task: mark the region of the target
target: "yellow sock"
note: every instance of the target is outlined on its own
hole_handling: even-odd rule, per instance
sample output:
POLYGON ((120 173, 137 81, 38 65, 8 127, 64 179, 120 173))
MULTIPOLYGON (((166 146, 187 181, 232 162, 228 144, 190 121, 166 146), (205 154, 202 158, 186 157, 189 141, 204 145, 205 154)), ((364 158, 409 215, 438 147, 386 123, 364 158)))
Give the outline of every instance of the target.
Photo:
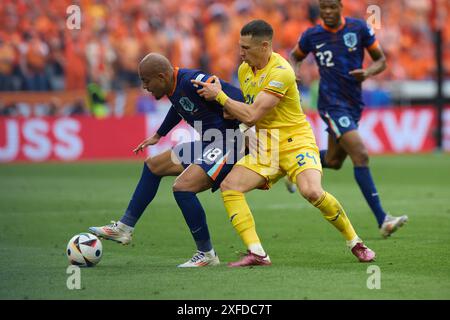
POLYGON ((233 226, 247 247, 253 244, 260 244, 260 240, 256 232, 254 220, 243 193, 236 191, 229 190, 222 192, 222 195, 225 207, 231 222, 233 226))
POLYGON ((343 208, 336 198, 330 194, 325 191, 321 198, 312 204, 321 211, 325 219, 329 221, 332 224, 339 230, 346 240, 353 240, 357 236, 355 231, 343 208))

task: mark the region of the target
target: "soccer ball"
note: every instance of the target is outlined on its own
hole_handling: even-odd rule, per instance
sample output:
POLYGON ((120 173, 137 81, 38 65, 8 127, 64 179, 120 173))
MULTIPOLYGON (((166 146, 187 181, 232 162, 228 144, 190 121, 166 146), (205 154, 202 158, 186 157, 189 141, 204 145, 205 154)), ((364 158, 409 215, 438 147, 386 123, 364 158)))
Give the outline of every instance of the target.
POLYGON ((90 267, 94 266, 101 260, 102 254, 102 244, 100 240, 94 235, 89 233, 80 233, 71 238, 67 245, 67 249, 66 253, 70 264, 79 266, 84 267, 90 267))

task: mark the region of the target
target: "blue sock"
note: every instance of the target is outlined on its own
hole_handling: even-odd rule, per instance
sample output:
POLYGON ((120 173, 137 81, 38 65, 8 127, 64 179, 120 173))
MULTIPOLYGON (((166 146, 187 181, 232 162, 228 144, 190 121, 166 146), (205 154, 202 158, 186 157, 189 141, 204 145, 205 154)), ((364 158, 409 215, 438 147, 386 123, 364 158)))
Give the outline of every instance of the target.
POLYGON ((175 191, 174 196, 184 216, 186 222, 189 228, 196 243, 198 250, 204 252, 210 251, 212 248, 209 232, 206 220, 206 216, 203 208, 194 192, 181 192, 175 191))
POLYGON ((376 218, 380 228, 384 221, 386 214, 381 205, 381 203, 373 180, 370 171, 369 167, 354 167, 354 172, 355 178, 365 198, 376 218))
POLYGON ((327 152, 327 150, 320 150, 320 156, 321 164, 323 168, 329 168, 329 167, 326 162, 325 157, 325 156, 327 152))
POLYGON ((134 193, 129 203, 128 207, 126 211, 120 220, 123 223, 129 226, 134 227, 137 222, 144 211, 150 202, 152 201, 156 194, 162 177, 153 174, 146 164, 144 162, 144 167, 142 172, 141 177, 137 185, 134 193))

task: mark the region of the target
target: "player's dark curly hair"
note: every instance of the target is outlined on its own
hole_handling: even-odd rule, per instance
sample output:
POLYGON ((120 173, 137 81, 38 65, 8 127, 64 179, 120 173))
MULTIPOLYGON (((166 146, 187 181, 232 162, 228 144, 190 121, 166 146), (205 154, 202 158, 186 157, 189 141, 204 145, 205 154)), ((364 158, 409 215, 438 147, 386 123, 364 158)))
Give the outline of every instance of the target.
POLYGON ((267 38, 271 40, 273 36, 273 29, 270 24, 263 20, 253 20, 245 25, 241 30, 240 34, 243 36, 251 35, 253 37, 260 37, 267 38))

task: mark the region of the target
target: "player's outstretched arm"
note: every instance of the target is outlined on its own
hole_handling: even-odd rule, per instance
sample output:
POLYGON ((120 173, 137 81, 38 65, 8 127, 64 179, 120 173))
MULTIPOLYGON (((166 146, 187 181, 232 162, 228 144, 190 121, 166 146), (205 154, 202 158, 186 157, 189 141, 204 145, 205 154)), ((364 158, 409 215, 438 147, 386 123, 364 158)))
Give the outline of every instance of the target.
POLYGON ((197 93, 207 101, 211 101, 215 100, 221 104, 227 111, 237 119, 250 127, 252 126, 279 103, 280 98, 267 92, 261 91, 256 97, 254 103, 250 105, 231 99, 223 91, 219 79, 214 75, 215 82, 206 83, 196 80, 191 80, 191 82, 202 87, 202 89, 197 90, 197 93))
POLYGON ((137 146, 133 151, 136 155, 137 154, 141 151, 147 147, 151 145, 154 145, 158 143, 161 137, 158 133, 155 133, 154 135, 146 139, 137 146))
POLYGON ((165 118, 157 131, 158 135, 162 137, 167 135, 182 119, 180 115, 173 106, 172 106, 167 113, 165 118))
POLYGON ((148 146, 153 145, 158 143, 161 137, 167 135, 182 119, 178 113, 175 108, 171 107, 164 120, 161 125, 157 131, 153 136, 146 139, 132 151, 137 154, 140 150, 141 151, 148 146))
POLYGON ((223 113, 223 115, 224 119, 229 120, 235 120, 236 118, 230 113, 226 110, 224 108, 223 113))
POLYGON ((296 80, 301 80, 300 77, 300 71, 301 65, 303 61, 306 56, 300 49, 298 43, 291 51, 289 57, 289 61, 294 70, 296 76, 296 80))

